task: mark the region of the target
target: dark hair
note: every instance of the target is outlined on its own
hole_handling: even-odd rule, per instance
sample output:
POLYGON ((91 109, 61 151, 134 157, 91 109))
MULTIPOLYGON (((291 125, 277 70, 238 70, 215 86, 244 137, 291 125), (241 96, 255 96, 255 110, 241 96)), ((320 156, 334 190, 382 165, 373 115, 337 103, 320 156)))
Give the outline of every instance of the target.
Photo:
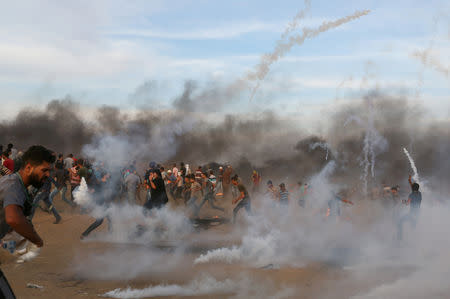
POLYGON ((420 187, 418 183, 414 183, 411 185, 412 191, 419 191, 419 187, 420 187))
POLYGON ((230 179, 233 181, 238 181, 238 177, 239 178, 237 174, 235 175, 230 179))
POLYGON ((73 154, 69 154, 68 157, 73 158, 73 154))
POLYGON ((163 168, 161 165, 160 170, 164 171, 165 170, 164 167, 163 168))
POLYGON ((63 154, 59 154, 58 157, 58 158, 62 158, 63 156, 63 154))
POLYGON ((13 148, 13 144, 11 143, 9 143, 7 147, 9 148, 7 149, 12 149, 13 148))
POLYGON ((55 157, 51 151, 44 147, 40 145, 34 145, 27 149, 27 151, 23 154, 22 158, 23 162, 22 167, 23 169, 27 164, 31 164, 32 166, 36 166, 42 164, 43 162, 54 163, 55 161, 55 157))
POLYGON ((394 186, 390 188, 392 189, 390 190, 395 191, 393 190, 398 191, 398 186, 394 186))
POLYGON ((268 180, 267 183, 267 185, 273 185, 273 182, 270 180, 268 180))

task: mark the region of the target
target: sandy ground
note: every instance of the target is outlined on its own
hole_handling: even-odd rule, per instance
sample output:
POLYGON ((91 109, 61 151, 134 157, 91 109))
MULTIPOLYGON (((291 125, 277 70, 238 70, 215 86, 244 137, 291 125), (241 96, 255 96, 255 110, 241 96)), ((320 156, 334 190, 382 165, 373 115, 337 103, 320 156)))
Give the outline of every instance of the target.
MULTIPOLYGON (((355 277, 344 268, 318 263, 308 265, 302 268, 254 269, 241 265, 211 264, 193 265, 193 260, 208 249, 238 242, 239 238, 227 237, 231 230, 231 224, 224 224, 195 232, 195 237, 202 241, 202 236, 215 235, 224 237, 209 243, 199 241, 197 246, 183 255, 179 267, 165 271, 149 269, 148 273, 142 273, 132 280, 124 279, 102 279, 89 276, 89 271, 80 271, 79 265, 85 263, 89 256, 118 253, 118 260, 128 253, 132 255, 136 246, 79 240, 80 233, 94 220, 87 215, 81 215, 78 210, 69 207, 58 198, 55 203, 63 218, 62 223, 55 225, 53 216, 38 209, 34 221, 36 229, 43 238, 45 245, 41 253, 35 260, 22 264, 15 263, 15 258, 4 250, 0 250, 1 266, 18 298, 97 298, 106 292, 114 289, 128 287, 141 288, 163 283, 187 283, 194 277, 202 273, 211 273, 217 279, 238 278, 238 274, 244 274, 263 286, 270 284, 273 289, 281 290, 288 287, 296 288, 294 298, 347 298, 366 291, 375 286, 400 277, 403 273, 386 269, 381 269, 355 277), (27 283, 39 284, 43 289, 28 288, 27 283)), ((198 298, 228 298, 233 294, 221 294, 219 295, 203 296, 198 298)), ((172 251, 161 248, 168 262, 171 258, 172 251)), ((108 229, 104 222, 96 233, 100 234, 108 229)), ((95 265, 97 271, 102 271, 103 264, 95 265)))

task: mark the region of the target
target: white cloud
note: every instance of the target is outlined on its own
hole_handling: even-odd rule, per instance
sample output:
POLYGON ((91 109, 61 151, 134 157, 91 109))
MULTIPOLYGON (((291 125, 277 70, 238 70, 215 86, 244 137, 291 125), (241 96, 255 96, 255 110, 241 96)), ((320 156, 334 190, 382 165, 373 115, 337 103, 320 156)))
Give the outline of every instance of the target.
MULTIPOLYGON (((185 40, 196 40, 219 39, 230 39, 240 37, 246 34, 267 32, 274 33, 282 33, 287 23, 283 22, 266 22, 258 20, 245 21, 235 20, 236 21, 231 21, 207 28, 194 28, 178 30, 166 30, 154 28, 151 26, 147 26, 147 28, 119 29, 105 32, 105 34, 113 36, 123 36, 140 37, 166 39, 185 40)), ((311 18, 302 21, 302 26, 317 26, 328 19, 322 18, 311 18)))
POLYGON ((139 29, 117 30, 112 32, 108 32, 105 34, 143 37, 169 39, 189 40, 212 39, 228 39, 238 37, 245 34, 256 32, 280 32, 281 30, 280 25, 260 22, 243 23, 234 23, 215 28, 199 29, 194 29, 183 31, 168 31, 149 28, 145 29, 139 29))

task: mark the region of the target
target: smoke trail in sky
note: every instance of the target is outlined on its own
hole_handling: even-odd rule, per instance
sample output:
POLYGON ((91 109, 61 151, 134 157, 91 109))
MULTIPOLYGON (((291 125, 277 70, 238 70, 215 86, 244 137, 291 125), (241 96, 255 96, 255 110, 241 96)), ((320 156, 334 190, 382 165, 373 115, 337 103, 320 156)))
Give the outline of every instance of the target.
POLYGON ((364 183, 363 188, 364 194, 367 194, 368 188, 369 174, 373 179, 375 176, 375 164, 377 155, 385 151, 388 147, 389 143, 378 131, 375 126, 375 116, 374 97, 379 96, 376 94, 369 94, 366 98, 367 120, 363 121, 359 116, 352 115, 344 122, 344 127, 353 121, 360 125, 365 127, 365 132, 363 142, 363 147, 362 158, 360 162, 363 169, 361 177, 364 183))
POLYGON ((414 161, 409 153, 406 148, 403 148, 403 150, 409 161, 412 169, 414 173, 413 178, 415 182, 419 182, 419 177, 417 169, 414 161))
POLYGON ((291 36, 287 42, 280 41, 277 43, 273 52, 262 56, 260 62, 254 71, 247 74, 247 80, 252 81, 256 81, 256 85, 252 91, 251 98, 252 99, 260 85, 260 83, 267 75, 270 70, 271 65, 286 55, 286 53, 290 51, 294 45, 302 45, 306 39, 311 39, 322 33, 354 20, 355 20, 370 13, 370 10, 364 10, 362 11, 357 11, 353 14, 333 21, 327 21, 325 22, 317 28, 311 28, 305 27, 302 34, 291 36))
POLYGON ((313 150, 317 148, 318 147, 326 151, 326 155, 325 160, 328 160, 329 151, 329 147, 327 143, 319 142, 315 142, 317 143, 314 143, 310 145, 310 149, 313 150))
POLYGON ((442 74, 446 77, 448 78, 449 76, 450 70, 449 66, 447 66, 443 65, 436 55, 431 54, 431 48, 426 49, 428 50, 420 51, 416 51, 411 54, 412 57, 417 59, 420 60, 424 67, 429 67, 442 74))
POLYGON ((311 1, 309 0, 305 0, 304 3, 305 7, 304 9, 299 11, 297 14, 288 25, 281 37, 281 39, 285 39, 290 33, 297 29, 299 25, 299 21, 301 21, 306 15, 309 11, 311 7, 311 1))

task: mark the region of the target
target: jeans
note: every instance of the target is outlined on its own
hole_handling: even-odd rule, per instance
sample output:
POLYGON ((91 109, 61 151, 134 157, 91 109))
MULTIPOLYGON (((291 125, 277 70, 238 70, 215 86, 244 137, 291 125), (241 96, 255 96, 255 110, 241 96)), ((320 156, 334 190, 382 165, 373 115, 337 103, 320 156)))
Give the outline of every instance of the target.
MULTIPOLYGON (((104 218, 100 218, 95 220, 82 234, 83 237, 87 237, 91 232, 100 226, 103 222, 105 217, 104 218)), ((110 232, 111 228, 111 220, 109 216, 106 216, 106 217, 108 221, 108 229, 110 232)))
POLYGON ((15 299, 16 297, 7 280, 3 272, 0 269, 0 298, 9 299, 15 299))
POLYGON ((197 216, 200 210, 204 204, 208 201, 211 208, 222 211, 223 213, 224 209, 220 207, 219 207, 214 204, 214 195, 211 193, 209 193, 205 195, 202 201, 198 207, 196 207, 195 214, 195 216, 197 216))
POLYGON ((402 240, 403 236, 403 224, 406 222, 410 222, 412 227, 415 228, 417 223, 418 214, 418 210, 411 210, 410 213, 407 214, 400 218, 397 224, 397 238, 398 240, 402 240))
POLYGON ((46 204, 48 209, 52 212, 57 222, 58 221, 62 218, 61 217, 53 205, 48 192, 41 192, 37 194, 33 201, 33 205, 30 217, 32 219, 34 215, 35 211, 41 200, 46 204))
POLYGON ((62 187, 56 188, 51 192, 49 198, 50 196, 50 201, 52 202, 54 201, 54 197, 60 192, 61 192, 61 199, 68 204, 72 206, 75 206, 75 204, 71 201, 66 198, 67 186, 64 184, 62 187))
POLYGON ((128 190, 127 193, 127 199, 129 204, 135 204, 136 202, 136 190, 128 190))
POLYGON ((241 200, 233 210, 233 223, 235 223, 236 216, 238 212, 241 208, 245 208, 246 211, 248 215, 251 215, 251 204, 250 199, 246 198, 246 199, 241 200))

